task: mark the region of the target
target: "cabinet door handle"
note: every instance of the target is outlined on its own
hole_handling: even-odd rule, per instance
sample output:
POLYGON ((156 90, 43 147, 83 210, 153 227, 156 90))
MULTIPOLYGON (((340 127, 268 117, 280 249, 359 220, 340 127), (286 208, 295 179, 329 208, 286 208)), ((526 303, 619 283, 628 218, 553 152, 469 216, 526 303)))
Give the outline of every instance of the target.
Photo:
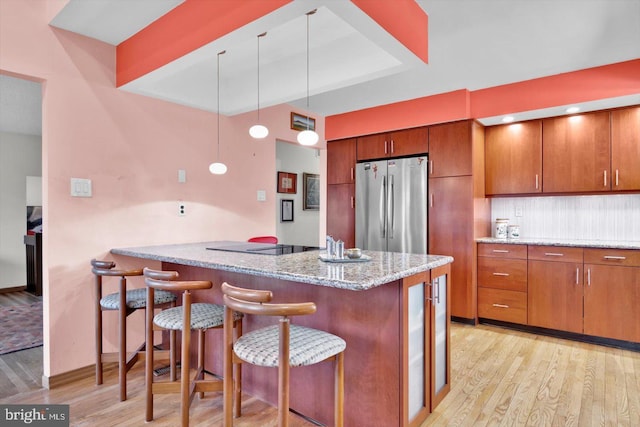
POLYGON ((497 253, 509 253, 509 250, 495 249, 493 249, 492 252, 497 253))
POLYGON ((615 185, 618 186, 619 184, 619 171, 620 170, 616 169, 615 174, 615 185))
POLYGON ((492 306, 500 308, 509 308, 509 305, 501 304, 494 303, 493 305, 492 303, 492 306))
POLYGON ((591 274, 590 269, 591 268, 587 269, 587 282, 588 286, 591 286, 591 274))
POLYGON ((606 260, 626 260, 626 257, 624 256, 615 256, 605 255, 603 258, 606 260))
POLYGON ((433 301, 432 295, 433 291, 433 284, 431 283, 425 283, 429 288, 429 292, 428 292, 426 297, 425 295, 425 300, 428 301, 433 301))
POLYGON ((576 269, 576 285, 579 285, 579 270, 580 270, 578 266, 576 269))
POLYGON ((565 255, 562 253, 553 253, 545 252, 545 256, 548 256, 561 257, 565 255))
POLYGON ((429 174, 432 175, 433 175, 433 160, 430 160, 429 163, 429 174))
POLYGON ((391 151, 391 153, 394 153, 395 149, 394 151, 394 140, 392 139, 390 143, 391 151))
POLYGON ((354 209, 355 207, 355 197, 352 196, 350 197, 351 201, 351 208, 354 209))
POLYGON ((430 198, 430 207, 433 207, 434 205, 434 195, 435 194, 431 193, 430 198))
POLYGON ((384 153, 387 154, 388 154, 388 143, 385 139, 384 144, 384 153))
POLYGON ((608 186, 607 185, 607 170, 604 170, 604 187, 608 186))
POLYGON ((510 275, 508 273, 494 272, 495 273, 491 273, 495 276, 501 276, 506 277, 510 275))
POLYGON ((351 181, 354 181, 354 169, 355 168, 351 167, 350 175, 351 179, 351 181))
POLYGON ((539 189, 539 176, 537 173, 535 176, 535 188, 536 190, 539 189))

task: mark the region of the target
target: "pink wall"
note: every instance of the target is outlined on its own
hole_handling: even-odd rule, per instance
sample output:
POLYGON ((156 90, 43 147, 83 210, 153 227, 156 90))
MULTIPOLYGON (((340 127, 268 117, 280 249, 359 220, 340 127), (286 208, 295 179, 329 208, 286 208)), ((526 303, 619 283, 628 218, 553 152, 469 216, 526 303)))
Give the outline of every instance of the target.
MULTIPOLYGON (((128 93, 115 88, 115 47, 48 26, 48 22, 64 4, 65 0, 1 0, 0 5, 0 72, 43 81, 43 121, 44 285, 45 324, 44 375, 49 377, 94 363, 94 325, 92 277, 88 261, 94 257, 110 257, 109 248, 142 245, 223 239, 245 239, 251 235, 275 233, 275 139, 295 141, 296 132, 289 129, 290 108, 285 105, 264 110, 260 115, 271 130, 269 139, 260 143, 251 139, 247 132, 254 116, 249 114, 221 119, 221 157, 230 169, 225 176, 213 176, 207 171, 215 153, 217 121, 214 114, 128 93), (69 196, 70 177, 90 178, 93 185, 93 198, 73 198, 69 196), (177 201, 186 202, 187 216, 177 216, 177 201), (187 183, 177 183, 177 169, 186 169, 187 183), (257 189, 267 190, 267 202, 256 202, 257 189)), ((132 348, 142 338, 142 313, 137 313, 131 323, 137 333, 130 334, 132 348)), ((113 326, 107 329, 109 345, 116 344, 116 320, 115 315, 106 322, 113 326)), ((121 267, 135 265, 134 260, 116 259, 121 267)), ((324 135, 323 120, 317 120, 321 140, 324 135)))

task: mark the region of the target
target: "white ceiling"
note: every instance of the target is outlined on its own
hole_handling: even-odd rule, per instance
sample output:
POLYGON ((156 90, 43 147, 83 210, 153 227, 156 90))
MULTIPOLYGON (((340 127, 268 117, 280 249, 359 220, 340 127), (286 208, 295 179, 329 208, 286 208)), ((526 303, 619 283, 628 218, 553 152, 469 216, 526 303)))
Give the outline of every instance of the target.
MULTIPOLYGON (((306 12, 318 6, 318 12, 310 18, 309 110, 324 116, 461 89, 474 90, 566 72, 640 58, 640 0, 416 0, 429 16, 429 64, 423 63, 348 0, 296 0, 291 3, 173 62, 126 85, 122 89, 216 112, 216 53, 224 49, 228 52, 220 57, 221 77, 220 110, 229 115, 255 110, 257 103, 257 33, 269 32, 260 42, 260 107, 284 103, 306 109, 306 12)), ((121 42, 181 2, 177 0, 71 0, 51 24, 114 44, 121 42)), ((640 103, 639 95, 584 104, 583 111, 640 103)), ((529 118, 563 114, 561 110, 548 109, 527 113, 529 118)), ((498 118, 485 118, 485 124, 497 122, 498 118)))

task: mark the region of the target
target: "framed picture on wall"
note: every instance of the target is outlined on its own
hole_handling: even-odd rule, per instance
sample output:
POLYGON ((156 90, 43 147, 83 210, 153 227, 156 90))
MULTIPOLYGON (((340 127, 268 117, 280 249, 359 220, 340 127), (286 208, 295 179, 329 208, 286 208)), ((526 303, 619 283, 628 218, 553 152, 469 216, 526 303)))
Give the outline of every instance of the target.
POLYGON ((290 199, 281 199, 281 222, 293 222, 294 218, 294 200, 290 199))
POLYGON ((295 173, 284 172, 278 171, 277 174, 277 193, 296 194, 297 192, 297 174, 295 173))
POLYGON ((320 180, 318 174, 303 173, 303 210, 319 210, 319 206, 320 180))
POLYGON ((311 117, 291 112, 291 129, 300 131, 309 130, 315 131, 315 119, 311 117))

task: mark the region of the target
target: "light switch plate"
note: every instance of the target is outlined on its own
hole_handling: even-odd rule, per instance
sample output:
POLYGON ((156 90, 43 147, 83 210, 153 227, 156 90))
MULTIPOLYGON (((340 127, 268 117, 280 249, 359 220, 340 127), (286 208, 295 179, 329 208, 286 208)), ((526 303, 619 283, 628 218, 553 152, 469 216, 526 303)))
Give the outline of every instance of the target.
POLYGON ((266 201, 266 191, 264 190, 258 190, 257 193, 257 200, 260 201, 266 201))
POLYGON ((178 182, 181 183, 186 183, 186 170, 182 169, 179 169, 178 172, 178 182))
POLYGON ((70 192, 71 196, 76 197, 92 197, 92 183, 90 179, 71 178, 70 188, 70 192))

